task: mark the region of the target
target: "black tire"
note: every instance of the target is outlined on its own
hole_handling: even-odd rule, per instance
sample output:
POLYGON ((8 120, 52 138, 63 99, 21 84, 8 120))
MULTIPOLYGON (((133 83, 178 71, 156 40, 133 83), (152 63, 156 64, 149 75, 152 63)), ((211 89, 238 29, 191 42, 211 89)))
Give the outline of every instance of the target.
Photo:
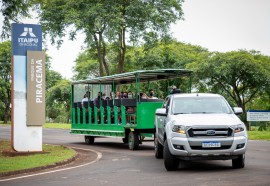
POLYGON ((238 158, 234 159, 232 159, 232 167, 235 169, 244 168, 245 166, 245 154, 241 154, 243 155, 239 155, 238 158))
POLYGON ((95 140, 94 136, 85 136, 85 143, 90 144, 94 144, 94 140, 95 140))
POLYGON ((129 149, 132 150, 137 150, 139 146, 139 138, 137 133, 136 132, 132 132, 132 130, 129 134, 128 141, 129 149))
POLYGON ((167 140, 165 140, 164 145, 163 153, 164 157, 164 164, 167 171, 173 171, 178 169, 180 161, 174 156, 171 154, 169 149, 167 140))
POLYGON ((157 138, 155 134, 154 142, 155 152, 155 157, 158 159, 162 159, 163 157, 163 146, 159 143, 157 138))
POLYGON ((124 137, 126 138, 122 138, 123 143, 126 144, 128 143, 128 137, 124 137))

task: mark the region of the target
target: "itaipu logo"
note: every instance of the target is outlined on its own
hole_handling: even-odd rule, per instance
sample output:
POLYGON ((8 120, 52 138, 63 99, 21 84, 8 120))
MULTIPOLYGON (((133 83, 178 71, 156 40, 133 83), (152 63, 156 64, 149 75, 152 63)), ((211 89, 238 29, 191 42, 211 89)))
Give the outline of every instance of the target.
POLYGON ((28 27, 24 27, 24 31, 21 33, 19 38, 18 39, 19 46, 32 46, 37 47, 38 42, 38 38, 36 36, 33 32, 33 29, 28 27))

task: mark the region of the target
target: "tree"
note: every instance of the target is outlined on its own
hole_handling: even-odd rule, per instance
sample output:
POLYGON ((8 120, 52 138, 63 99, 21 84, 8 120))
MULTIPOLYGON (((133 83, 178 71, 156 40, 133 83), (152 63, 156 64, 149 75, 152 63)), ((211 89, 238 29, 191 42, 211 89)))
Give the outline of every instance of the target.
POLYGON ((47 69, 46 70, 46 91, 47 91, 54 86, 61 80, 63 79, 61 74, 60 73, 53 70, 47 69))
POLYGON ((69 34, 70 38, 74 39, 77 33, 83 32, 86 36, 86 42, 90 48, 95 48, 97 51, 100 75, 109 75, 110 73, 109 65, 106 60, 107 48, 108 43, 117 43, 118 59, 117 72, 120 73, 124 72, 126 48, 126 39, 128 35, 131 42, 135 42, 141 40, 143 36, 146 32, 155 32, 162 36, 168 31, 169 25, 182 17, 182 11, 181 6, 182 0, 158 0, 154 1, 136 0, 131 1, 129 0, 118 1, 106 0, 95 0, 91 1, 83 0, 75 1, 69 0, 65 1, 53 0, 45 3, 41 3, 41 11, 40 12, 41 22, 46 35, 48 32, 51 36, 52 42, 62 43, 61 38, 67 34, 66 32, 67 28, 73 28, 69 34))
POLYGON ((73 68, 74 75, 73 78, 77 80, 84 79, 85 79, 92 76, 99 76, 99 64, 97 58, 96 51, 89 49, 88 49, 79 54, 75 61, 76 62, 74 67, 73 68))
MULTIPOLYGON (((197 46, 189 44, 182 43, 170 38, 166 38, 166 40, 162 40, 157 43, 153 42, 144 45, 144 51, 143 55, 138 55, 140 59, 136 59, 135 66, 139 69, 154 69, 171 68, 186 69, 188 64, 194 62, 199 63, 207 60, 210 54, 207 49, 197 46)), ((166 96, 168 92, 167 93, 168 83, 171 85, 173 84, 180 88, 182 92, 188 92, 190 86, 189 83, 189 79, 182 79, 172 80, 168 82, 160 82, 160 84, 156 86, 156 90, 162 90, 161 95, 166 96)), ((197 83, 197 81, 193 76, 193 81, 197 83)))
POLYGON ((4 107, 0 109, 3 111, 3 118, 4 123, 7 123, 8 120, 10 120, 11 112, 10 108, 11 104, 11 42, 9 41, 4 42, 0 43, 0 99, 1 105, 4 107))
POLYGON ((10 36, 11 24, 13 22, 19 22, 19 18, 22 17, 30 17, 29 12, 29 7, 31 7, 32 1, 30 0, 2 0, 0 1, 1 7, 0 12, 1 12, 4 18, 1 37, 3 38, 7 38, 10 36))
MULTIPOLYGON (((200 80, 204 82, 210 92, 215 92, 220 93, 226 96, 231 100, 235 102, 233 103, 238 106, 243 108, 244 114, 246 110, 246 104, 250 102, 255 98, 267 92, 269 96, 270 76, 270 69, 269 65, 270 61, 270 57, 262 55, 254 51, 250 51, 240 50, 241 51, 236 51, 224 53, 213 53, 209 60, 204 62, 200 63, 195 62, 188 65, 189 68, 194 70, 196 75, 200 80)), ((246 121, 246 117, 242 118, 246 121)))
POLYGON ((71 95, 70 86, 70 81, 63 79, 59 81, 55 86, 51 87, 47 94, 46 99, 46 107, 47 115, 52 118, 54 118, 56 117, 52 114, 59 112, 60 114, 59 109, 60 111, 63 106, 64 110, 64 113, 62 113, 66 119, 66 123, 69 123, 70 113, 70 99, 71 95))

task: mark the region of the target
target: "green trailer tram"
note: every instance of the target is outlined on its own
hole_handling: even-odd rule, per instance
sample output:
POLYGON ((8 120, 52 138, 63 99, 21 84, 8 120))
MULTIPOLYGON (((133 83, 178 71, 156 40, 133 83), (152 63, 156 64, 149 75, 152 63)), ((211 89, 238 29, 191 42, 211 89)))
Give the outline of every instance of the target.
POLYGON ((191 90, 191 77, 192 71, 183 69, 161 69, 159 70, 143 70, 95 78, 77 81, 72 82, 72 93, 71 100, 72 108, 71 119, 72 123, 71 128, 71 133, 83 135, 85 136, 85 142, 89 144, 94 144, 95 137, 102 136, 117 137, 122 138, 124 143, 128 143, 129 149, 136 150, 141 143, 144 136, 153 136, 155 131, 154 122, 154 114, 157 108, 161 108, 164 99, 142 99, 140 96, 140 84, 145 83, 149 84, 154 81, 167 80, 167 82, 175 80, 176 78, 189 77, 189 93, 191 90), (111 92, 115 93, 122 86, 128 86, 133 88, 134 96, 133 98, 121 99, 115 99, 114 95, 111 99, 107 99, 103 100, 101 97, 94 99, 98 92, 106 93, 108 96, 111 92), (89 98, 88 101, 82 102, 82 98, 86 93, 89 98), (132 111, 129 111, 130 107, 132 111))

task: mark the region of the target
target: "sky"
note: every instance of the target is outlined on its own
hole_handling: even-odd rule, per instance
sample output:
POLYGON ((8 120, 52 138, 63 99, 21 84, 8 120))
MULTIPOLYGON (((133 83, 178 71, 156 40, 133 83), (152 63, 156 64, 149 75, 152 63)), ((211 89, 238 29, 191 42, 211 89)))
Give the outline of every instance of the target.
MULTIPOLYGON (((270 0, 186 0, 183 4, 184 20, 177 21, 177 23, 171 26, 171 30, 173 37, 179 41, 195 45, 199 45, 211 51, 227 52, 242 49, 260 51, 262 54, 270 56, 270 0)), ((84 34, 79 34, 76 41, 69 41, 68 38, 64 38, 64 42, 59 51, 56 46, 51 46, 48 39, 47 43, 48 53, 52 58, 52 69, 62 74, 63 77, 69 79, 73 76, 72 67, 76 64, 74 62, 79 54, 82 50, 84 38, 84 34)), ((37 24, 37 20, 25 20, 25 23, 37 24)))

